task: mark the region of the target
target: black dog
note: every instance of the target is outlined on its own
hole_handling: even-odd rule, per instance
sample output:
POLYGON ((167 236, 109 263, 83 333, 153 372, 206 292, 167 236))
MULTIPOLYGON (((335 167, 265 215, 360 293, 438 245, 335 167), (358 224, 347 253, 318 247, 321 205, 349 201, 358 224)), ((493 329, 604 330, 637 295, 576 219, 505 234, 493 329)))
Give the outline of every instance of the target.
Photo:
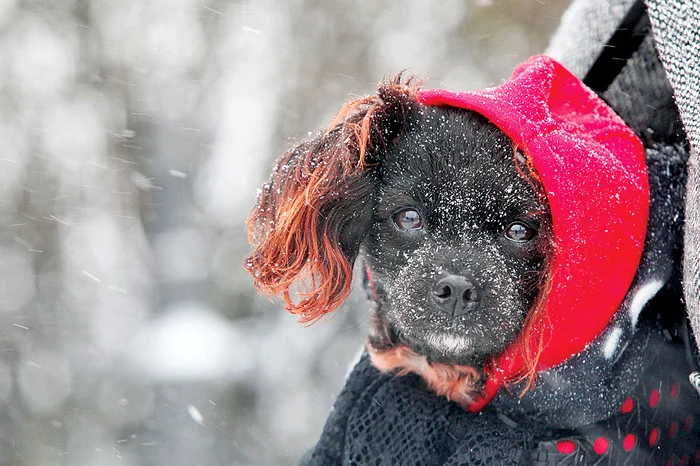
MULTIPOLYGON (((375 331, 370 340, 374 352, 383 352, 398 345, 406 345, 429 362, 482 367, 489 357, 499 353, 520 333, 539 290, 548 249, 551 227, 541 188, 531 176, 523 158, 504 134, 481 116, 465 110, 409 105, 400 113, 405 128, 387 147, 385 160, 378 164, 374 176, 376 198, 371 224, 354 226, 368 232, 363 242, 362 253, 371 272, 376 308, 375 331)), ((396 115, 388 115, 389 121, 397 119, 396 115)))
POLYGON ((265 185, 249 221, 257 248, 246 264, 261 289, 271 294, 284 294, 289 310, 301 315, 301 321, 313 321, 340 304, 350 290, 351 268, 359 254, 365 259, 368 287, 376 304, 374 328, 368 343, 375 365, 381 369, 420 373, 435 391, 466 405, 481 388, 486 360, 499 353, 521 333, 536 312, 539 289, 546 280, 546 263, 552 252, 552 228, 544 192, 526 158, 506 135, 482 116, 466 110, 424 106, 417 102, 417 87, 394 78, 381 84, 377 96, 353 101, 344 108, 330 128, 292 149, 279 160, 269 183, 265 185), (313 289, 295 304, 288 291, 293 281, 304 276, 310 277, 313 289))

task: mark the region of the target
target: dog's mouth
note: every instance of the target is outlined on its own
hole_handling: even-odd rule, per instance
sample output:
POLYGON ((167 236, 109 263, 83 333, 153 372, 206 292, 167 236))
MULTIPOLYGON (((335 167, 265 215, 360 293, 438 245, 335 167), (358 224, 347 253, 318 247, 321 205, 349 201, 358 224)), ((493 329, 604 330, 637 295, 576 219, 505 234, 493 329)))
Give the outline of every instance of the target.
POLYGON ((496 332, 489 328, 473 323, 459 322, 464 319, 455 318, 440 324, 432 325, 428 327, 417 327, 403 328, 396 323, 391 323, 389 333, 394 344, 407 346, 417 353, 425 356, 429 361, 448 364, 482 366, 491 357, 500 353, 515 336, 517 332, 513 330, 506 332, 496 332))

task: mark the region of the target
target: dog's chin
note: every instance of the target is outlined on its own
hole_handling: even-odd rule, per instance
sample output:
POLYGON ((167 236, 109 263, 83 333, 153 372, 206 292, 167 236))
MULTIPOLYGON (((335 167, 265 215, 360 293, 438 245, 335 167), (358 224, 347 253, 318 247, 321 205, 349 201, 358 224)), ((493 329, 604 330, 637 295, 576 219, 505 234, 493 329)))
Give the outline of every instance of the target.
POLYGON ((453 365, 482 367, 488 358, 494 354, 500 352, 503 348, 492 345, 486 348, 476 342, 474 338, 465 335, 447 331, 432 331, 419 335, 406 335, 403 339, 406 345, 417 353, 425 356, 429 362, 436 362, 453 365))

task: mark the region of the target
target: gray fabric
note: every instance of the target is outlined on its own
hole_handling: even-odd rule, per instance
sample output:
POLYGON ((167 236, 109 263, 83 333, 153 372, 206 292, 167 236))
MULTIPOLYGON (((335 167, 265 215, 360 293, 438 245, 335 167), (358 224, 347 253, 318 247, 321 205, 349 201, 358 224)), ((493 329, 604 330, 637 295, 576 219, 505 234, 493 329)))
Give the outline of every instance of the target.
POLYGON ((559 25, 552 38, 546 53, 559 61, 578 77, 582 79, 600 52, 602 44, 606 43, 629 8, 635 0, 574 0, 563 16, 559 25))
MULTIPOLYGON (((685 239, 684 250, 684 288, 689 318, 697 341, 700 347, 700 3, 695 0, 647 0, 653 31, 653 38, 667 77, 673 89, 677 106, 691 146, 687 186, 685 239)), ((574 0, 553 37, 547 53, 561 62, 579 77, 584 75, 600 52, 601 46, 608 40, 634 0, 574 0)), ((641 62, 638 55, 632 59, 639 61, 631 68, 644 71, 631 76, 625 69, 608 92, 616 102, 611 102, 631 125, 635 127, 635 111, 640 114, 646 110, 634 106, 642 94, 649 111, 662 113, 668 110, 668 103, 663 96, 666 84, 661 82, 662 72, 653 62, 641 62)), ((647 39, 640 49, 650 48, 652 39, 647 39)), ((641 52, 642 57, 650 55, 641 52)))
POLYGON ((675 93, 676 102, 691 145, 686 198, 686 220, 684 254, 684 288, 689 318, 697 341, 700 347, 700 3, 695 0, 648 0, 649 13, 659 54, 675 93))

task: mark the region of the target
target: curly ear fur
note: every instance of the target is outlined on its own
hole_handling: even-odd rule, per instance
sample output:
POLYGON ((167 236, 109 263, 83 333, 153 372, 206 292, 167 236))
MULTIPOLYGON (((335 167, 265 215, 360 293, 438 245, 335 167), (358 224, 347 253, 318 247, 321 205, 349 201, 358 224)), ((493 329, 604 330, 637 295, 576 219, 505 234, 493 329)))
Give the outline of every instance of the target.
POLYGON ((352 267, 373 212, 376 184, 372 172, 382 159, 387 144, 401 130, 405 116, 415 105, 418 88, 410 78, 403 82, 400 75, 380 82, 377 95, 358 98, 345 105, 325 131, 321 131, 285 153, 276 163, 270 181, 264 185, 254 208, 248 218, 249 239, 255 249, 244 265, 254 278, 255 284, 265 294, 283 296, 287 310, 300 316, 301 323, 313 322, 338 307, 348 295, 351 287, 352 267), (299 293, 298 303, 293 298, 289 288, 298 280, 306 280, 308 290, 299 293))

